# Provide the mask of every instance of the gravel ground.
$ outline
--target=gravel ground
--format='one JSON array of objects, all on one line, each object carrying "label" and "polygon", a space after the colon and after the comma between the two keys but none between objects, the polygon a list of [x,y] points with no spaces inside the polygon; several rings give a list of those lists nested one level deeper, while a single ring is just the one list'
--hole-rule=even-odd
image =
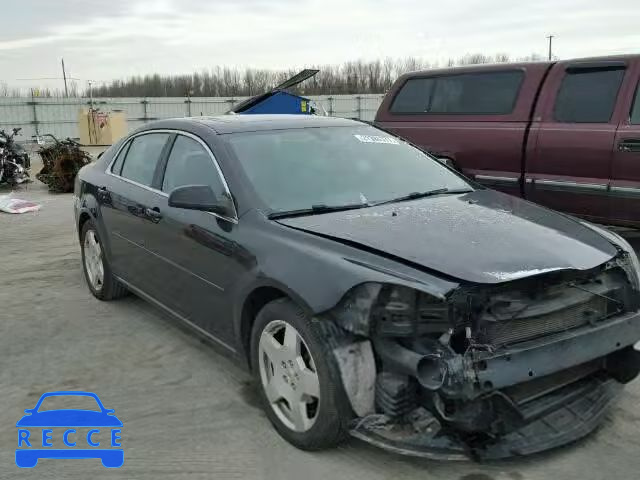
[{"label": "gravel ground", "polygon": [[[328,479],[443,479],[452,480],[632,479],[640,476],[640,381],[629,385],[618,406],[611,412],[603,428],[579,444],[529,458],[488,464],[435,462],[393,455],[352,439],[331,452],[305,453],[290,446],[277,435],[256,403],[256,391],[249,377],[213,348],[150,305],[133,296],[114,302],[101,302],[90,296],[81,272],[78,244],[73,224],[71,195],[50,195],[39,181],[18,192],[17,196],[43,203],[39,213],[12,216],[0,213],[0,402],[0,478],[137,478],[144,479],[173,478]],[[83,390],[96,392],[107,408],[114,408],[124,425],[122,432],[125,460],[123,468],[107,470],[96,460],[41,460],[33,470],[18,470],[13,459],[18,437],[15,423],[27,408],[32,408],[42,393],[55,390]]]}]

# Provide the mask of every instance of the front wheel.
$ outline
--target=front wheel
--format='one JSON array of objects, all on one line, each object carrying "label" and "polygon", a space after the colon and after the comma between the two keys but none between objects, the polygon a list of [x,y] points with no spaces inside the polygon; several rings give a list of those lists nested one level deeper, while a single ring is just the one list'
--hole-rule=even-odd
[{"label": "front wheel", "polygon": [[341,379],[330,350],[304,312],[288,299],[280,299],[269,303],[258,314],[252,331],[251,348],[253,372],[260,387],[260,395],[266,414],[281,436],[296,447],[306,450],[319,450],[337,445],[346,435],[350,409],[341,385]]}]

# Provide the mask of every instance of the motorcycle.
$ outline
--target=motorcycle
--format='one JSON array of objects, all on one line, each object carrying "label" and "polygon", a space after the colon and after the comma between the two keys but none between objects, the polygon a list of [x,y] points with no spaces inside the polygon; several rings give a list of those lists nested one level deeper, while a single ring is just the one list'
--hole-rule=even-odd
[{"label": "motorcycle", "polygon": [[6,183],[12,186],[30,181],[30,176],[28,171],[30,167],[30,160],[29,156],[21,145],[15,142],[14,137],[20,132],[21,128],[13,128],[11,134],[0,129],[0,184]]}]

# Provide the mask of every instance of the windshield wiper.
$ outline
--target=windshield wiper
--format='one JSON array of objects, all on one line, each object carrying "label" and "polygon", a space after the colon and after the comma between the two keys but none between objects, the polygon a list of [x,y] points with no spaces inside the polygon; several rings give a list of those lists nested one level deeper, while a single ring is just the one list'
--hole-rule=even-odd
[{"label": "windshield wiper", "polygon": [[418,192],[413,192],[406,195],[387,200],[382,201],[371,204],[374,206],[383,205],[393,203],[400,202],[417,199],[424,198],[436,195],[445,194],[451,194],[468,193],[474,190],[466,189],[455,189],[441,188],[428,191]]},{"label": "windshield wiper", "polygon": [[266,216],[270,219],[274,219],[310,215],[357,209],[416,199],[442,194],[454,194],[467,193],[474,190],[468,189],[455,189],[442,188],[421,192],[413,192],[406,195],[388,200],[372,203],[365,203],[351,204],[332,206],[324,204],[313,205],[309,208],[300,209],[285,211],[280,211],[272,212]]},{"label": "windshield wiper", "polygon": [[270,219],[274,219],[299,216],[311,215],[318,214],[341,211],[352,210],[372,206],[367,203],[359,203],[357,204],[351,204],[332,206],[321,204],[313,205],[309,208],[300,209],[285,211],[278,211],[270,213],[267,217]]}]

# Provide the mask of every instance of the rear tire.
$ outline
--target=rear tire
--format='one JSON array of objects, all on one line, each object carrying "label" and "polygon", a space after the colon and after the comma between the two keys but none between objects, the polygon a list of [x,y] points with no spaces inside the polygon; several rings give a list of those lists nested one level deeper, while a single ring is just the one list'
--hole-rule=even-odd
[{"label": "rear tire", "polygon": [[103,244],[99,234],[92,220],[87,220],[82,227],[80,238],[81,240],[81,251],[83,270],[86,282],[92,294],[97,298],[105,301],[119,298],[127,295],[128,291],[113,275],[109,264],[104,254]]},{"label": "rear tire", "polygon": [[[280,435],[291,444],[303,450],[319,450],[336,446],[345,438],[348,431],[347,426],[352,414],[342,386],[340,375],[331,350],[320,335],[317,328],[303,310],[288,299],[283,298],[271,302],[264,306],[257,316],[252,330],[251,343],[251,364],[265,413]],[[302,410],[302,418],[293,413],[292,404]],[[293,336],[297,336],[296,348],[291,348]],[[296,351],[289,361],[290,351]]]}]

